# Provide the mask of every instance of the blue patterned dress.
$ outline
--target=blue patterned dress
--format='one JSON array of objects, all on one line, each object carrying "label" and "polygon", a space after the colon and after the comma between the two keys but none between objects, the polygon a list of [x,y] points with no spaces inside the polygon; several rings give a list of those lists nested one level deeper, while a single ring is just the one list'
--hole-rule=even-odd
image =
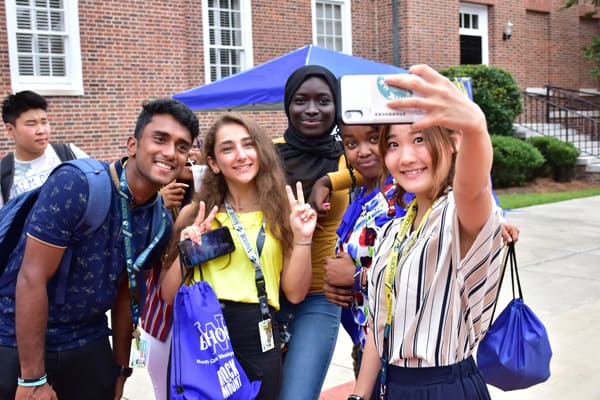
[{"label": "blue patterned dress", "polygon": [[[393,199],[393,195],[395,191],[395,184],[390,175],[381,191],[379,187],[366,194],[366,186],[355,189],[351,199],[351,203],[348,208],[337,231],[338,239],[336,248],[338,253],[342,251],[349,254],[355,262],[356,270],[355,269],[354,300],[349,310],[345,307],[342,311],[342,323],[345,329],[350,335],[354,344],[360,343],[364,348],[368,317],[367,284],[366,273],[371,265],[374,251],[373,247],[380,228],[393,218],[403,216],[405,212],[401,207],[396,205]],[[405,199],[412,199],[412,195],[406,195]]]}]

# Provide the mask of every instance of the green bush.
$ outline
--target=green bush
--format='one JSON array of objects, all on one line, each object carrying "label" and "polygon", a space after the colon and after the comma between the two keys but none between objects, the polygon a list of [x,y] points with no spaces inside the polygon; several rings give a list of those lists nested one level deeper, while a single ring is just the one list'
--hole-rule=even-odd
[{"label": "green bush", "polygon": [[486,116],[489,132],[493,135],[498,135],[513,136],[514,132],[513,123],[516,117],[522,112],[521,91],[510,73],[500,68],[483,65],[461,65],[440,71],[444,75],[450,78],[459,77],[471,77],[473,82],[473,99],[481,108]]},{"label": "green bush", "polygon": [[535,137],[530,137],[527,141],[540,151],[540,153],[545,157],[545,161],[538,169],[537,176],[544,177],[548,177],[552,176],[552,169],[548,163],[547,152],[548,145],[553,141],[558,139],[546,136],[537,136]]},{"label": "green bush", "polygon": [[537,148],[523,140],[511,137],[501,136],[491,136],[493,148],[493,152],[492,181],[495,188],[500,188],[527,185],[535,177],[538,170],[544,164],[545,160],[543,156]]},{"label": "green bush", "polygon": [[547,175],[551,173],[554,179],[558,181],[571,180],[573,177],[577,159],[580,152],[572,143],[565,142],[553,137],[544,136],[530,137],[528,141],[539,150],[544,157],[546,161],[541,167],[543,172]]}]

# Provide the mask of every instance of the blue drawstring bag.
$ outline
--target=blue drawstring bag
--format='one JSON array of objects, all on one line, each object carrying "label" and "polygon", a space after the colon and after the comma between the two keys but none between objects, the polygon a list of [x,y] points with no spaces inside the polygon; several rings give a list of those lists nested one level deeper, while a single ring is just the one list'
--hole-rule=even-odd
[{"label": "blue drawstring bag", "polygon": [[[523,301],[522,291],[518,274],[514,243],[510,243],[500,279],[501,286],[508,259],[510,262],[513,299],[492,324],[484,337],[479,344],[477,352],[477,364],[486,382],[505,391],[524,389],[545,381],[550,377],[550,364],[552,353],[548,336],[545,327],[533,312]],[[518,288],[518,298],[515,294],[515,280]],[[492,322],[495,309],[495,305],[490,319]]]},{"label": "blue drawstring bag", "polygon": [[260,389],[261,381],[251,382],[235,357],[229,335],[218,299],[208,282],[201,281],[190,286],[182,285],[175,298],[173,328],[171,347],[171,361],[169,393],[172,400],[198,400],[203,399],[254,400]]}]

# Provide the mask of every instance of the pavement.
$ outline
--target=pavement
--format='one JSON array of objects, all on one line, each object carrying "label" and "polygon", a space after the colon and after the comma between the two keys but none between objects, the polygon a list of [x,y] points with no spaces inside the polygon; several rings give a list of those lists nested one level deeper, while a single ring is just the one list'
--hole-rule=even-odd
[{"label": "pavement", "polygon": [[[490,386],[491,397],[495,400],[555,400],[568,398],[590,400],[600,400],[600,385],[596,380],[600,374],[600,196],[596,196],[508,211],[507,219],[518,226],[521,231],[516,251],[524,300],[546,326],[554,355],[551,364],[551,376],[548,381],[524,390],[505,392]],[[320,400],[345,400],[352,390],[354,377],[352,369],[351,351],[352,345],[348,336],[341,328],[332,362],[327,374]],[[135,370],[133,375],[126,383],[124,399],[133,400],[154,400],[150,380],[145,370]],[[511,299],[510,283],[507,279],[500,295],[497,314]]]}]

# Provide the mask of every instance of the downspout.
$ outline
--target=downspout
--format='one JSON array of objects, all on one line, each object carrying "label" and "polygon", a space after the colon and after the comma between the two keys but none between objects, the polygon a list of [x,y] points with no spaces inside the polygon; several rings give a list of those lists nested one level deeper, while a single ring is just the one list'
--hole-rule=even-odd
[{"label": "downspout", "polygon": [[393,61],[395,66],[400,66],[400,57],[399,36],[399,17],[398,13],[399,5],[399,0],[392,0],[393,29]]}]

